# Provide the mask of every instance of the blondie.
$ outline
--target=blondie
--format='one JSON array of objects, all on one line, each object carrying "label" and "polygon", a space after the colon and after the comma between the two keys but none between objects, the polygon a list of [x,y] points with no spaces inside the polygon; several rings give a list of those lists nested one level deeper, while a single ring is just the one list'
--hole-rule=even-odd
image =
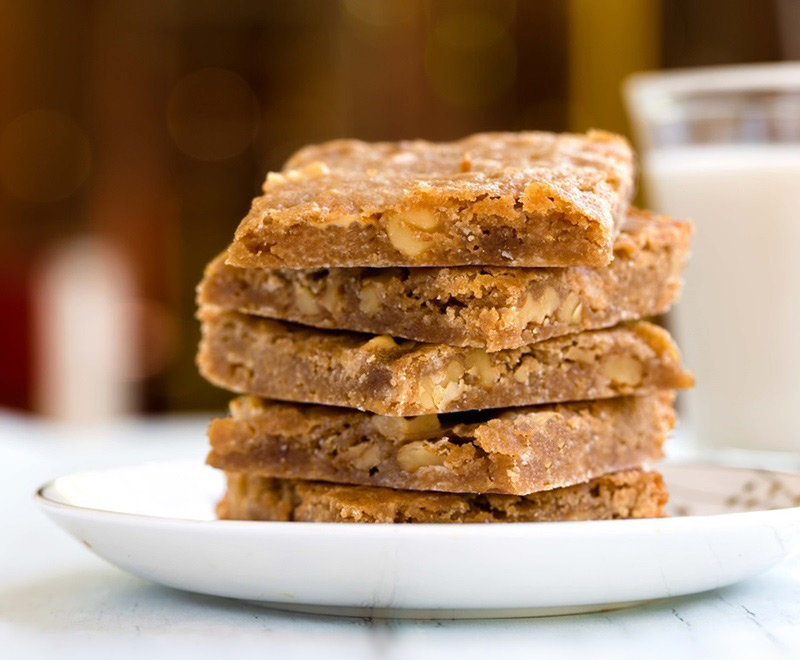
[{"label": "blondie", "polygon": [[621,321],[664,313],[677,297],[692,230],[689,224],[637,210],[630,212],[614,245],[614,261],[607,267],[531,268],[478,267],[369,269],[365,268],[293,269],[239,268],[225,264],[225,252],[210,263],[198,288],[198,305],[217,307],[329,329],[342,329],[401,337],[427,342],[483,348],[493,351],[519,347],[556,336],[613,325]]},{"label": "blondie", "polygon": [[282,172],[269,174],[262,191],[239,226],[228,254],[228,263],[241,267],[296,268],[347,266],[370,267],[488,265],[513,266],[604,266],[612,260],[614,239],[634,190],[634,161],[631,148],[624,138],[598,130],[581,135],[538,132],[477,134],[455,142],[433,143],[419,140],[393,143],[367,143],[354,140],[340,140],[304,148],[288,160]]},{"label": "blondie", "polygon": [[199,369],[207,380],[225,389],[275,399],[349,407],[386,415],[405,416],[600,398],[690,387],[694,381],[682,366],[678,350],[666,331],[645,321],[554,338],[515,349],[490,353],[480,349],[397,341],[386,335],[374,337],[355,333],[320,330],[240,314],[201,309],[202,335],[198,358]]},{"label": "blondie", "polygon": [[650,518],[661,517],[668,497],[663,481],[659,473],[633,470],[599,477],[583,484],[522,496],[479,494],[454,494],[402,491],[374,487],[335,485],[316,482],[290,481],[238,474],[228,474],[228,490],[218,507],[219,518],[228,519],[317,522],[400,523],[449,523],[534,522]]},{"label": "blondie", "polygon": [[292,478],[408,489],[456,492],[523,494],[577,484],[609,472],[628,469],[662,457],[662,445],[674,423],[673,392],[662,392],[646,396],[503,410],[413,417],[389,417],[339,408],[280,403],[245,396],[231,402],[231,417],[213,420],[208,430],[211,449],[207,463],[222,470],[269,477]]}]

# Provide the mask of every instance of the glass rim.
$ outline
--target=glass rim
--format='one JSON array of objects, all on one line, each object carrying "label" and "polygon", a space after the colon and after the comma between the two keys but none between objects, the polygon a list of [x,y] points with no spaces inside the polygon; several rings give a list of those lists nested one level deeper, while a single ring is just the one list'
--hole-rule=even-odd
[{"label": "glass rim", "polygon": [[623,96],[637,141],[643,150],[654,148],[658,141],[653,134],[661,127],[682,121],[721,121],[752,118],[751,111],[758,107],[766,109],[773,120],[794,122],[800,115],[800,62],[778,62],[772,63],[709,67],[637,73],[630,76],[623,82]]},{"label": "glass rim", "polygon": [[790,92],[800,91],[800,61],[741,65],[731,65],[634,73],[627,77],[623,83],[623,87],[626,98],[631,105],[645,103],[652,97],[679,96],[687,93],[702,92],[708,95],[720,92],[765,92],[769,91]]}]

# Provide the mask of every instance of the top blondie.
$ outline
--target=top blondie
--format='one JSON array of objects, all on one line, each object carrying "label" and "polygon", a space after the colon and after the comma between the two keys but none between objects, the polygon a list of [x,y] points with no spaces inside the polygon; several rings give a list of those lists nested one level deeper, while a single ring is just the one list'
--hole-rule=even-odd
[{"label": "top blondie", "polygon": [[245,268],[371,267],[488,265],[530,267],[557,266],[605,266],[612,260],[614,239],[634,192],[634,156],[626,139],[610,133],[592,130],[585,135],[538,132],[477,134],[448,144],[419,141],[369,143],[353,140],[339,140],[303,148],[289,159],[281,173],[270,173],[259,196],[238,228],[226,263]]}]

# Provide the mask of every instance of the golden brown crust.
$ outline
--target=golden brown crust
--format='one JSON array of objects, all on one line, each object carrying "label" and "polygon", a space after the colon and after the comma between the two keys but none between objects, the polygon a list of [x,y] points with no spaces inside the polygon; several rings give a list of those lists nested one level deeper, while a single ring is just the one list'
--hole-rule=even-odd
[{"label": "golden brown crust", "polygon": [[218,507],[218,515],[224,519],[317,522],[414,523],[540,522],[648,518],[661,517],[668,495],[659,473],[633,470],[600,477],[586,483],[525,496],[428,493],[367,487],[333,485],[316,482],[289,481],[237,474],[228,474],[228,491]]},{"label": "golden brown crust", "polygon": [[681,275],[689,247],[691,225],[638,210],[631,212],[616,241],[614,262],[604,268],[516,268],[480,267],[367,269],[361,268],[307,269],[245,269],[226,265],[224,253],[210,263],[198,288],[198,305],[222,308],[329,329],[342,329],[403,337],[425,342],[484,348],[493,351],[514,348],[553,337],[585,330],[611,326],[619,322],[664,313],[677,297],[681,284]]},{"label": "golden brown crust", "polygon": [[255,199],[247,217],[240,224],[228,254],[228,263],[242,267],[295,268],[346,266],[444,266],[471,265],[532,266],[604,265],[610,262],[614,237],[633,193],[633,153],[622,137],[594,130],[585,135],[543,133],[482,133],[451,143],[433,143],[421,141],[371,144],[353,140],[341,140],[304,148],[290,159],[282,172],[268,176],[262,196]]},{"label": "golden brown crust", "polygon": [[386,415],[403,416],[602,398],[689,387],[694,381],[682,366],[679,352],[666,331],[645,321],[550,339],[517,349],[488,353],[480,349],[452,347],[440,344],[424,344],[346,332],[318,330],[240,314],[201,309],[202,336],[197,363],[203,376],[214,384],[239,393],[256,394],[267,398],[356,408]]},{"label": "golden brown crust", "polygon": [[652,395],[482,413],[467,413],[409,418],[386,417],[339,408],[285,404],[246,396],[233,401],[229,418],[213,420],[208,431],[211,448],[207,463],[226,471],[255,475],[407,489],[454,492],[525,494],[581,483],[606,473],[633,468],[662,456],[661,447],[674,422],[671,391]]}]

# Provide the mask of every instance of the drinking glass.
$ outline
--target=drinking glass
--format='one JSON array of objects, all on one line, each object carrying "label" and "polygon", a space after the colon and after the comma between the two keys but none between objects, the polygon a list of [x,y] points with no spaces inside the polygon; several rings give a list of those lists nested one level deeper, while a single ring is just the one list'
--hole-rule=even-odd
[{"label": "drinking glass", "polygon": [[625,97],[640,152],[644,192],[652,209],[694,221],[696,230],[683,293],[670,321],[688,364],[697,377],[697,386],[683,397],[683,415],[690,440],[698,447],[800,452],[800,63],[724,67],[635,75],[625,83]]}]

